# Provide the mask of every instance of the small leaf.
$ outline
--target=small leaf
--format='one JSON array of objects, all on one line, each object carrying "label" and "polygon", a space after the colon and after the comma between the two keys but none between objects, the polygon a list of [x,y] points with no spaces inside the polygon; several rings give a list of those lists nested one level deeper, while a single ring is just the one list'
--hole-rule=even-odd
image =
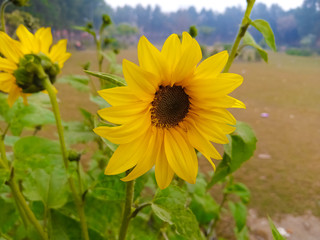
[{"label": "small leaf", "polygon": [[76,30],[83,31],[88,33],[95,37],[96,35],[96,33],[92,30],[86,27],[80,26],[73,26],[72,28]]},{"label": "small leaf", "polygon": [[237,170],[243,163],[251,158],[256,148],[256,144],[257,140],[253,131],[249,125],[245,123],[241,122],[237,122],[236,127],[236,131],[232,135],[228,136],[229,140],[228,144],[224,145],[225,151],[224,155],[222,160],[218,166],[212,178],[207,187],[208,188],[212,187],[216,183],[222,180],[227,176]]},{"label": "small leaf", "polygon": [[262,47],[256,43],[254,39],[251,34],[247,31],[246,32],[242,40],[243,40],[243,45],[248,45],[253,47],[258,51],[260,55],[264,60],[266,62],[268,62],[268,55],[266,51],[262,49]]},{"label": "small leaf", "polygon": [[109,83],[113,84],[115,86],[126,86],[126,83],[124,79],[116,75],[111,74],[107,73],[98,72],[94,71],[90,71],[86,70],[84,72],[88,74],[96,77],[106,81]]},{"label": "small leaf", "polygon": [[68,189],[66,172],[61,169],[56,169],[49,175],[46,171],[41,169],[37,169],[32,172],[24,182],[23,187],[24,185],[24,193],[26,197],[33,201],[42,201],[44,205],[50,208],[56,209],[61,207],[67,202],[68,198]]},{"label": "small leaf", "polygon": [[57,80],[61,83],[67,83],[71,85],[73,87],[79,91],[85,92],[89,91],[89,83],[90,79],[87,76],[83,75],[67,75],[62,77]]},{"label": "small leaf", "polygon": [[176,228],[176,233],[180,235],[189,239],[204,239],[200,232],[199,225],[196,218],[190,209],[185,207],[187,196],[185,191],[175,186],[171,186],[165,189],[157,191],[152,204],[152,210],[161,220],[166,222],[172,225]]},{"label": "small leaf", "polygon": [[74,121],[72,122],[66,122],[62,125],[64,125],[65,135],[65,139],[68,145],[69,144],[85,143],[93,141],[97,136],[92,130],[93,129],[89,127],[81,122]]},{"label": "small leaf", "polygon": [[0,168],[0,191],[2,187],[6,180],[7,181],[9,177],[9,171],[6,169]]},{"label": "small leaf", "polygon": [[16,142],[21,138],[17,136],[14,136],[6,135],[4,142],[5,145],[8,146],[12,147],[15,143]]},{"label": "small leaf", "polygon": [[228,204],[231,212],[235,221],[236,225],[237,232],[241,232],[242,230],[246,225],[247,209],[245,205],[242,202],[234,203],[230,201],[229,200]]},{"label": "small leaf", "polygon": [[240,183],[235,183],[228,186],[224,189],[224,193],[229,194],[235,194],[240,197],[241,201],[246,204],[249,202],[251,194],[250,193],[249,189],[244,184]]},{"label": "small leaf", "polygon": [[256,19],[258,20],[251,21],[250,24],[254,27],[260,32],[261,32],[266,42],[270,48],[274,51],[278,50],[276,48],[275,38],[272,29],[267,21],[260,19]]},{"label": "small leaf", "polygon": [[273,239],[276,240],[286,240],[286,238],[281,235],[278,230],[275,226],[271,218],[269,216],[268,218],[270,227],[272,231]]}]

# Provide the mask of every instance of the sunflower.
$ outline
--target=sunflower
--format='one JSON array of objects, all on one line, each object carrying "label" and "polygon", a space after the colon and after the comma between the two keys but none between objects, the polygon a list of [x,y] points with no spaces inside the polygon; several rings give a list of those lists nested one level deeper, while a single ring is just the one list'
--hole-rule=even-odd
[{"label": "sunflower", "polygon": [[166,188],[172,180],[174,173],[179,177],[190,183],[195,183],[198,170],[198,162],[195,148],[202,153],[214,168],[214,164],[211,159],[221,159],[221,155],[217,151],[211,142],[222,144],[229,143],[226,134],[232,133],[235,129],[236,120],[226,108],[245,108],[244,104],[240,101],[227,95],[244,82],[240,75],[231,73],[221,73],[228,59],[228,52],[224,51],[212,56],[198,64],[202,58],[200,46],[188,33],[183,32],[181,42],[175,33],[168,37],[160,51],[149,42],[143,35],[138,44],[138,52],[139,66],[125,59],[123,61],[123,73],[128,86],[100,90],[99,94],[112,106],[98,111],[99,116],[107,121],[118,125],[113,127],[101,126],[94,129],[95,133],[119,145],[110,160],[105,170],[105,174],[110,175],[118,174],[132,168],[133,169],[122,181],[130,181],[144,174],[155,165],[155,175],[158,186],[162,189]]},{"label": "sunflower", "polygon": [[55,81],[55,76],[58,74],[64,63],[71,55],[70,53],[66,52],[67,40],[61,40],[50,48],[52,40],[51,28],[40,28],[34,35],[28,31],[26,27],[20,25],[16,31],[16,34],[20,41],[15,40],[11,38],[4,32],[0,32],[0,53],[6,58],[0,57],[0,91],[9,93],[8,102],[11,107],[19,96],[23,97],[25,104],[27,104],[27,98],[28,94],[39,91],[44,90],[43,86],[38,86],[38,88],[27,86],[25,86],[27,81],[31,81],[34,79],[28,79],[21,73],[26,69],[21,69],[22,65],[31,59],[37,58],[40,62],[45,64],[44,70],[50,77],[51,82]]}]

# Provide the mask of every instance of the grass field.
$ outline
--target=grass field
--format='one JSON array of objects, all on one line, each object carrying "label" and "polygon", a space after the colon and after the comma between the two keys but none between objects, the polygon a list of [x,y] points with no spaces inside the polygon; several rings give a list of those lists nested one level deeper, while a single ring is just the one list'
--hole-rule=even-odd
[{"label": "grass field", "polygon": [[[320,57],[295,57],[286,55],[282,53],[270,53],[269,64],[262,62],[235,62],[230,71],[244,76],[244,84],[231,95],[243,101],[247,105],[247,110],[231,110],[238,120],[248,122],[255,130],[258,140],[257,149],[255,155],[236,175],[236,179],[246,184],[252,191],[251,207],[257,210],[260,214],[273,216],[284,213],[291,213],[297,215],[310,211],[316,216],[320,216],[320,181],[319,177],[320,163],[320,130],[319,126],[320,116]],[[78,120],[82,117],[77,110],[80,106],[94,112],[99,108],[89,101],[88,94],[80,93],[65,84],[58,84],[59,96],[61,100],[62,115],[64,120]],[[63,70],[63,74],[82,74],[81,65],[88,61],[96,62],[95,51],[87,51],[73,52],[71,59],[67,62]],[[124,56],[133,62],[137,62],[136,49],[122,51],[119,56],[119,63]],[[202,169],[211,168],[206,162],[201,161]],[[270,117],[262,118],[260,113],[268,113]],[[92,64],[91,70],[97,70],[96,64]]]}]

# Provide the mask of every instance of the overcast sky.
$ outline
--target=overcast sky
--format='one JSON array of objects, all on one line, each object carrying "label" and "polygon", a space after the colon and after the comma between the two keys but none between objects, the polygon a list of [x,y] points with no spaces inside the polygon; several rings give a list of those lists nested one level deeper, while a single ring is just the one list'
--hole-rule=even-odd
[{"label": "overcast sky", "polygon": [[[223,12],[226,7],[237,6],[241,5],[244,10],[246,4],[246,0],[104,0],[114,8],[120,6],[129,5],[134,7],[139,3],[144,6],[150,5],[154,7],[155,5],[159,5],[163,12],[168,12],[175,11],[181,8],[187,8],[193,5],[199,12],[203,8],[207,9],[211,9],[214,11]],[[256,0],[256,3],[265,3],[268,7],[274,3],[276,3],[281,6],[284,10],[288,10],[302,5],[303,0]]]}]

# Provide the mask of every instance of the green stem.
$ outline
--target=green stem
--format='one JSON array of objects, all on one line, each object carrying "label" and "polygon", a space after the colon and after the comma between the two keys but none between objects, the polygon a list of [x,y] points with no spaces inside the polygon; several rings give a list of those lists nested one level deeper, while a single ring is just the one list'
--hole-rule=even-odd
[{"label": "green stem", "polygon": [[34,226],[38,233],[39,233],[43,240],[47,240],[49,239],[47,235],[33,213],[30,209],[24,198],[19,189],[19,188],[13,178],[11,179],[10,179],[8,183],[11,189],[14,196],[17,200],[22,208],[23,208],[25,213],[29,220]]},{"label": "green stem", "polygon": [[125,240],[129,223],[131,219],[131,211],[133,199],[134,191],[134,186],[135,182],[134,180],[132,181],[127,182],[126,189],[126,197],[124,210],[123,214],[122,221],[119,233],[119,240]]},{"label": "green stem", "polygon": [[[45,88],[47,91],[49,95],[53,111],[55,116],[58,133],[64,164],[66,170],[68,173],[69,168],[68,159],[68,155],[66,146],[64,138],[64,134],[63,130],[59,108],[57,100],[56,95],[55,89],[48,78],[44,72],[42,75],[40,71],[39,75],[43,79]],[[89,238],[88,229],[84,212],[84,205],[82,199],[78,193],[77,192],[73,179],[69,176],[68,175],[68,180],[69,186],[73,196],[78,212],[79,215],[82,232],[83,237],[85,240],[89,240]]]},{"label": "green stem", "polygon": [[28,218],[23,208],[18,201],[16,196],[13,194],[15,200],[19,213],[20,217],[21,215],[22,221],[23,223],[26,229],[27,229],[28,223]]},{"label": "green stem", "polygon": [[0,145],[1,159],[0,164],[1,162],[2,167],[9,170],[9,164],[6,154],[4,142],[5,135],[1,135],[0,138]]},{"label": "green stem", "polygon": [[1,26],[0,31],[6,32],[5,23],[5,18],[4,14],[6,6],[8,6],[10,4],[10,0],[4,0],[1,5],[0,15],[1,17]]},{"label": "green stem", "polygon": [[255,0],[247,0],[247,7],[243,18],[241,24],[236,38],[234,42],[232,47],[231,52],[226,65],[223,72],[227,73],[229,70],[235,58],[238,51],[238,47],[240,43],[240,42],[248,28],[250,24],[249,19],[251,11],[255,2]]}]

